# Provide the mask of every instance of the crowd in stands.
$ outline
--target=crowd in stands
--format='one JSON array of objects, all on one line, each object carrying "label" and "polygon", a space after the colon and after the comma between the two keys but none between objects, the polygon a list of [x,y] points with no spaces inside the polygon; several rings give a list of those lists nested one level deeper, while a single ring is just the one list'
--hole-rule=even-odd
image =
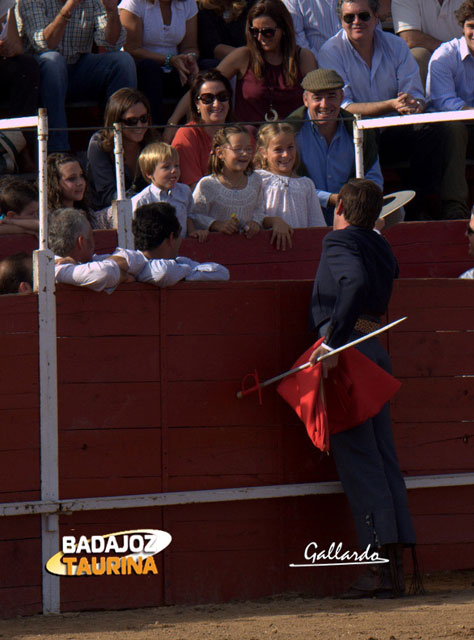
[{"label": "crowd in stands", "polygon": [[[202,0],[5,0],[0,6],[0,69],[6,90],[0,100],[0,116],[13,117],[35,114],[39,105],[47,108],[50,129],[48,168],[48,208],[71,221],[75,210],[86,220],[73,217],[87,250],[55,250],[63,274],[71,274],[84,257],[91,262],[89,230],[113,227],[111,203],[117,197],[113,145],[113,123],[122,122],[126,197],[131,198],[135,217],[149,205],[171,206],[179,226],[179,235],[205,242],[210,232],[241,233],[249,239],[263,228],[272,229],[271,241],[277,249],[291,248],[293,228],[331,225],[340,187],[355,174],[353,132],[354,113],[369,117],[474,109],[474,0]],[[398,162],[409,164],[403,187],[416,190],[416,197],[407,208],[407,220],[469,218],[469,191],[465,171],[466,158],[474,151],[474,125],[459,121],[383,128],[364,132],[363,152],[365,175],[383,189],[383,168]],[[38,233],[36,188],[14,177],[0,181],[1,233]],[[90,138],[85,167],[70,150],[67,128],[67,103],[89,99],[104,105],[104,127]],[[108,269],[116,275],[100,289],[113,289],[123,278],[137,275],[125,255],[109,259]],[[12,132],[0,132],[0,147],[12,147]],[[393,16],[393,33],[386,29],[389,16]],[[177,239],[176,227],[165,237]],[[26,150],[35,146],[29,138]]]}]

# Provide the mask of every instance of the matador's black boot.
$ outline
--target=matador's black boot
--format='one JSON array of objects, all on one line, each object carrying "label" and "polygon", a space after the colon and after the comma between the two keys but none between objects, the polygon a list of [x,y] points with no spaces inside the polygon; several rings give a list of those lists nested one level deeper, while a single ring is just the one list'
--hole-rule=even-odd
[{"label": "matador's black boot", "polygon": [[379,557],[387,558],[390,562],[386,563],[369,565],[365,572],[351,585],[348,591],[339,596],[342,599],[357,599],[374,597],[379,598],[392,598],[399,597],[404,594],[405,589],[403,567],[403,547],[399,544],[389,544],[377,549]]}]

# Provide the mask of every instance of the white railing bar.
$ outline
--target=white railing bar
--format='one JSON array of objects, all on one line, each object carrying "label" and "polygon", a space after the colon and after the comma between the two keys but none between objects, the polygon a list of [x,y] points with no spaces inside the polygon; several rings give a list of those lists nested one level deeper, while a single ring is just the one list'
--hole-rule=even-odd
[{"label": "white railing bar", "polygon": [[[156,506],[171,506],[175,505],[261,499],[293,497],[309,495],[330,495],[344,492],[340,481],[329,482],[307,483],[284,485],[273,485],[254,487],[245,487],[209,490],[202,490],[121,496],[86,498],[10,503],[0,504],[0,515],[9,516],[31,514],[48,514],[57,513],[66,514],[78,511],[86,511],[134,508]],[[422,476],[412,476],[404,478],[407,489],[433,488],[474,485],[474,473],[463,473]]]},{"label": "white railing bar", "polygon": [[38,125],[38,116],[32,116],[30,117],[25,117],[4,119],[0,119],[0,129],[5,130],[25,128],[36,128]]},{"label": "white railing bar", "polygon": [[[38,180],[39,202],[39,249],[43,250],[48,248],[48,243],[47,239],[48,231],[48,227],[47,186],[47,177],[48,135],[48,122],[46,109],[39,109],[39,118],[35,118],[38,122],[38,167],[39,171]],[[36,291],[39,289],[35,286]]]},{"label": "white railing bar", "polygon": [[381,128],[393,126],[428,123],[438,122],[471,120],[474,119],[474,108],[468,110],[426,113],[410,115],[396,116],[390,116],[378,118],[357,119],[355,123],[358,129],[366,129]]}]

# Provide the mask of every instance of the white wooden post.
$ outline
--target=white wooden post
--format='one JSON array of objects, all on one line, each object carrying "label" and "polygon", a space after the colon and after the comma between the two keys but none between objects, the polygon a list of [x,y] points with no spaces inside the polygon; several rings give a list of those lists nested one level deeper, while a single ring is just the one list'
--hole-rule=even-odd
[{"label": "white wooden post", "polygon": [[122,127],[122,123],[114,123],[114,148],[116,175],[117,198],[112,204],[112,213],[114,221],[114,225],[117,229],[118,241],[118,246],[129,249],[134,249],[134,241],[131,227],[133,215],[131,201],[126,197],[123,146]]},{"label": "white wooden post", "polygon": [[[56,321],[54,255],[47,247],[48,226],[47,221],[47,156],[48,126],[46,110],[40,109],[38,122],[39,174],[40,249],[33,254],[34,276],[34,288],[38,295],[39,343],[40,430],[41,480],[41,500],[57,501],[59,497],[58,464],[57,382]],[[41,514],[42,542],[42,597],[44,614],[60,613],[60,588],[59,577],[50,574],[46,571],[45,566],[50,557],[59,551],[59,537],[58,516],[54,514]]]},{"label": "white wooden post", "polygon": [[355,152],[355,160],[356,178],[364,178],[364,170],[363,147],[363,131],[357,127],[357,123],[361,118],[361,114],[355,114],[355,119],[353,123],[353,136]]}]

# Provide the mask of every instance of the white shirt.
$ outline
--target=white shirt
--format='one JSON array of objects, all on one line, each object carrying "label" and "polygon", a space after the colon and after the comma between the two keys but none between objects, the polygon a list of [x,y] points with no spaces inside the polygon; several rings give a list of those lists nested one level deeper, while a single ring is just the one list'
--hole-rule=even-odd
[{"label": "white shirt", "polygon": [[[112,293],[120,282],[120,269],[118,265],[114,260],[110,260],[108,255],[96,255],[95,253],[91,262],[76,264],[55,264],[55,279],[57,283],[69,284],[76,286],[83,286],[91,289],[95,291],[104,291],[109,294]],[[142,271],[147,261],[145,257],[138,252],[117,248],[113,255],[119,255],[125,258],[128,264],[128,271],[131,275],[135,276]],[[60,256],[55,256],[55,258],[60,258]]]},{"label": "white shirt", "polygon": [[177,217],[182,229],[181,236],[186,236],[187,220],[188,214],[191,213],[193,206],[193,197],[190,189],[186,184],[177,183],[172,190],[168,190],[162,189],[152,184],[149,185],[131,199],[133,211],[139,206],[151,203],[162,202],[167,202],[175,208]]},{"label": "white shirt", "polygon": [[171,25],[164,25],[159,2],[151,3],[144,0],[122,0],[118,6],[118,10],[125,9],[141,19],[143,24],[142,45],[147,50],[165,55],[178,53],[178,46],[184,38],[186,31],[186,22],[197,14],[197,5],[195,0],[183,0],[171,2]]},{"label": "white shirt", "polygon": [[294,26],[297,44],[302,47],[310,49],[316,57],[322,45],[338,31],[341,27],[340,21],[336,10],[337,0],[283,0],[292,18]]},{"label": "white shirt", "polygon": [[[227,268],[217,263],[199,263],[185,257],[179,256],[174,259],[147,259],[141,251],[133,252],[140,255],[145,259],[145,265],[141,271],[137,276],[137,281],[142,282],[147,282],[162,287],[168,287],[173,285],[181,280],[192,281],[224,281],[229,280],[229,272]],[[130,253],[129,249],[126,253]]]},{"label": "white shirt", "polygon": [[471,268],[459,276],[459,278],[468,279],[474,279],[474,268]]},{"label": "white shirt", "polygon": [[392,0],[391,9],[395,34],[408,30],[417,30],[429,35],[444,42],[461,36],[462,32],[462,28],[458,22],[455,15],[455,11],[460,7],[464,0],[444,0],[441,6],[438,0]]},{"label": "white shirt", "polygon": [[193,193],[194,204],[192,217],[197,229],[208,229],[214,221],[228,221],[234,213],[240,222],[242,228],[248,221],[254,221],[261,225],[265,216],[265,208],[261,176],[254,172],[247,177],[247,185],[242,189],[231,189],[225,186],[213,175],[203,177],[196,186]]},{"label": "white shirt", "polygon": [[291,226],[295,228],[326,226],[314,183],[309,177],[287,177],[274,174],[266,170],[257,170],[262,179],[266,211],[266,216],[278,216],[282,218]]}]

